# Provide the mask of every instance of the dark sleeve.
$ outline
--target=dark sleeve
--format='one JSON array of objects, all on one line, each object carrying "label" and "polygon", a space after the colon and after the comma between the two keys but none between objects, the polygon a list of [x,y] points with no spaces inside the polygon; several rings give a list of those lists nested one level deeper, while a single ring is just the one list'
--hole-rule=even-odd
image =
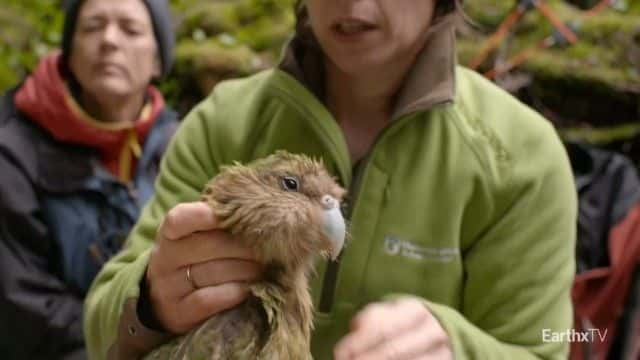
[{"label": "dark sleeve", "polygon": [[85,358],[82,328],[82,299],[70,291],[60,279],[53,275],[48,257],[52,253],[52,242],[49,238],[47,228],[39,216],[40,208],[33,186],[24,173],[0,152],[0,325],[0,351],[4,359],[81,359]]}]

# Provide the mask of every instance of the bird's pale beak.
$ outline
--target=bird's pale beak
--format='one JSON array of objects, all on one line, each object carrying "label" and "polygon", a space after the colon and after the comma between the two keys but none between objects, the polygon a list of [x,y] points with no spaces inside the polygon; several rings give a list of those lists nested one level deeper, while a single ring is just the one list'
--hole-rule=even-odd
[{"label": "bird's pale beak", "polygon": [[340,210],[339,201],[329,195],[325,195],[322,200],[324,209],[323,212],[323,231],[330,241],[329,255],[332,260],[336,260],[343,247],[346,235],[346,227],[345,222]]}]

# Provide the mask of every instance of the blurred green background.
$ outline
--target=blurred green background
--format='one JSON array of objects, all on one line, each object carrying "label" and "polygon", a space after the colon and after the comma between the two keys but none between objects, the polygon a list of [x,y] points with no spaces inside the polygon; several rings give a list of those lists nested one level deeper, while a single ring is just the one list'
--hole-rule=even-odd
[{"label": "blurred green background", "polygon": [[[183,112],[205,95],[215,83],[225,78],[243,76],[268,67],[277,61],[281,46],[290,35],[294,20],[292,11],[294,0],[245,0],[221,1],[171,0],[178,39],[176,51],[176,63],[171,75],[160,84],[169,102]],[[4,91],[19,82],[37,63],[38,59],[59,45],[63,25],[62,0],[0,0],[0,55],[0,91]]]},{"label": "blurred green background", "polygon": [[[571,24],[580,40],[572,45],[556,45],[545,48],[535,47],[541,40],[558,33],[538,9],[530,9],[480,67],[479,72],[485,72],[497,65],[504,64],[524,50],[535,48],[521,65],[494,78],[498,84],[541,112],[555,124],[564,137],[584,140],[634,155],[640,148],[640,0],[616,0],[598,15],[588,17],[586,11],[598,4],[600,0],[546,0],[554,14],[563,21]],[[170,104],[183,113],[204,97],[217,82],[228,78],[247,75],[274,65],[279,58],[282,46],[290,36],[294,20],[292,11],[294,0],[172,0],[178,43],[176,50],[176,64],[171,75],[160,84]],[[59,44],[62,26],[61,0],[0,0],[0,92],[15,85],[32,69],[39,59]],[[460,64],[468,64],[486,40],[517,4],[515,0],[464,0],[464,8],[469,21],[460,23],[458,52]]]}]

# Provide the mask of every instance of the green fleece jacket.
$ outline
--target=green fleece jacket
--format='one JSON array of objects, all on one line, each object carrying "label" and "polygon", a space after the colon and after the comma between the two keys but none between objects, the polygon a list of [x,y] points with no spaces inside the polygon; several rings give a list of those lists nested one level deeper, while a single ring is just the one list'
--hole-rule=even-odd
[{"label": "green fleece jacket", "polygon": [[[401,94],[401,105],[389,126],[379,135],[367,157],[354,170],[341,128],[316,95],[288,72],[276,68],[245,79],[224,82],[185,118],[163,160],[154,195],[130,236],[125,249],[102,269],[85,302],[85,330],[89,356],[94,359],[136,357],[167,338],[143,326],[137,315],[137,300],[157,229],[167,211],[178,203],[197,200],[205,184],[225,165],[235,161],[248,162],[282,149],[322,158],[329,169],[350,192],[348,217],[351,237],[338,263],[318,262],[317,274],[312,280],[312,294],[317,313],[311,348],[315,359],[330,359],[333,345],[347,333],[349,320],[366,304],[398,296],[419,296],[447,331],[456,359],[559,359],[567,357],[568,343],[544,341],[543,333],[563,332],[572,327],[571,285],[574,275],[574,247],[576,222],[576,197],[571,169],[563,147],[550,123],[480,76],[464,68],[446,65],[454,77],[448,87],[429,87],[427,98]],[[439,71],[427,83],[444,85]],[[455,89],[455,96],[450,98],[445,91]]]}]

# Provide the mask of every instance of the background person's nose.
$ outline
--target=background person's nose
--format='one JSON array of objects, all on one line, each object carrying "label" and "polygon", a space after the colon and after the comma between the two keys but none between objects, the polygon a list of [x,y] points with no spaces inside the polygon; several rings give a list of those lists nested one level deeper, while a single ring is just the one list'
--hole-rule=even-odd
[{"label": "background person's nose", "polygon": [[102,32],[101,42],[103,46],[117,47],[122,36],[122,32],[117,24],[107,24],[104,29],[103,34]]}]

